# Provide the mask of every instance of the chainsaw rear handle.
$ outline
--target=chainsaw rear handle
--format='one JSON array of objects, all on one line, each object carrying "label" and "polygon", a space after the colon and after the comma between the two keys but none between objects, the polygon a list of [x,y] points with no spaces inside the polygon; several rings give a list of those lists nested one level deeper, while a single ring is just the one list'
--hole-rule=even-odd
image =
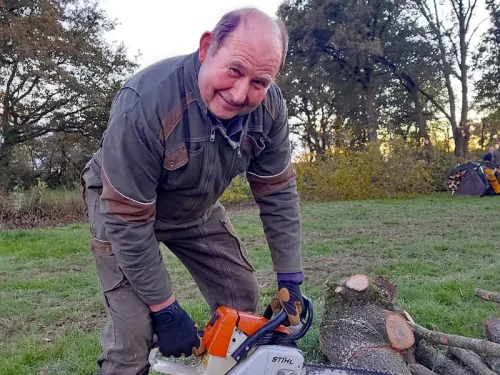
[{"label": "chainsaw rear handle", "polygon": [[[260,342],[266,335],[271,334],[281,325],[287,320],[287,313],[282,309],[274,318],[270,319],[272,316],[272,310],[270,304],[266,309],[266,310],[263,316],[271,320],[270,321],[245,340],[232,354],[232,357],[238,362],[247,356],[248,352]],[[311,326],[314,318],[312,301],[303,295],[303,309],[300,315],[300,320],[302,324],[299,329],[299,330],[286,336],[286,341],[288,342],[297,341],[305,335]]]}]

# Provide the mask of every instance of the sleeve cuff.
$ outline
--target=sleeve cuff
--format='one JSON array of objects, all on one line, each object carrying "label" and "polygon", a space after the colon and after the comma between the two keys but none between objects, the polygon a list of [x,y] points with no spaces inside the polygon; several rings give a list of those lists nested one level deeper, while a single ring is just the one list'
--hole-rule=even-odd
[{"label": "sleeve cuff", "polygon": [[302,272],[298,272],[296,273],[277,273],[277,280],[278,282],[287,281],[294,282],[298,284],[301,284],[304,280],[304,273]]}]

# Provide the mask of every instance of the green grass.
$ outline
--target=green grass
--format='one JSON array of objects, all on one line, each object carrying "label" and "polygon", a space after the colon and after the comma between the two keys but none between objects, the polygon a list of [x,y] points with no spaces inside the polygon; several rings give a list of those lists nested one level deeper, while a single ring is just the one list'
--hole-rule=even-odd
[{"label": "green grass", "polygon": [[[434,195],[411,200],[382,200],[303,204],[301,211],[303,223],[303,262],[307,277],[302,290],[314,300],[319,320],[323,306],[324,281],[329,277],[338,280],[354,273],[384,276],[398,286],[397,304],[408,311],[419,324],[447,332],[483,338],[482,321],[487,315],[500,313],[496,305],[473,296],[475,287],[498,291],[500,287],[499,221],[500,201],[497,197],[467,198]],[[75,225],[63,228],[31,231],[9,231],[0,233],[0,375],[51,374],[96,374],[95,361],[99,354],[99,333],[104,321],[104,310],[101,303],[98,281],[88,246],[87,225]],[[262,310],[276,288],[269,255],[256,209],[231,212],[231,220],[248,249],[262,288]],[[164,249],[165,259],[172,277],[176,294],[182,304],[200,325],[206,322],[209,312],[187,271],[168,250]],[[309,360],[317,359],[318,331],[315,326],[300,345]]]}]

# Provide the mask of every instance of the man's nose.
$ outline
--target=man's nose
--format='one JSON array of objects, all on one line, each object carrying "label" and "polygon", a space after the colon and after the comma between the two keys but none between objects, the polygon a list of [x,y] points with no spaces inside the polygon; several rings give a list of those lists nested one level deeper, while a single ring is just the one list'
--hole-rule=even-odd
[{"label": "man's nose", "polygon": [[233,87],[230,92],[232,97],[235,104],[242,105],[246,102],[246,100],[248,89],[248,82],[245,80],[241,79],[236,81]]}]

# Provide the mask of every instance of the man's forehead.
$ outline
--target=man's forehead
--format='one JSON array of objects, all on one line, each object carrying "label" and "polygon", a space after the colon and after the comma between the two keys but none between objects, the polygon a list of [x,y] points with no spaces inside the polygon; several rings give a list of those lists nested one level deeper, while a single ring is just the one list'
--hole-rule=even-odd
[{"label": "man's forehead", "polygon": [[277,71],[279,69],[282,52],[281,42],[279,34],[271,35],[264,30],[257,28],[246,28],[242,26],[231,33],[224,42],[223,45],[228,51],[230,55],[232,52],[243,51],[247,53],[257,62],[275,65]]}]

